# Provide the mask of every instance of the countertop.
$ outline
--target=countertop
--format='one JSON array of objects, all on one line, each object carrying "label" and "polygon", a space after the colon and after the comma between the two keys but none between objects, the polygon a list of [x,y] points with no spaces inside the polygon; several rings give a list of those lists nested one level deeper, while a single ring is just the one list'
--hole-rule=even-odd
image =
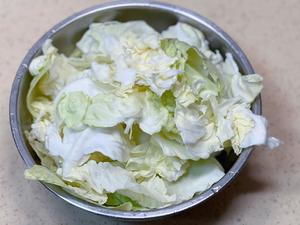
[{"label": "countertop", "polygon": [[[209,18],[219,25],[235,39],[248,56],[256,71],[264,77],[264,83],[265,87],[262,94],[264,115],[269,119],[269,130],[271,134],[282,139],[285,143],[280,148],[272,151],[260,147],[255,150],[247,165],[237,179],[225,190],[203,205],[173,217],[155,222],[149,222],[145,224],[181,224],[190,225],[194,224],[223,225],[300,225],[300,84],[300,12],[300,0],[294,0],[283,1],[279,0],[233,0],[229,1],[209,0],[169,0],[172,2],[191,9]],[[8,104],[11,85],[17,69],[23,57],[35,41],[47,30],[62,19],[82,9],[103,2],[98,0],[0,0],[0,143],[0,225],[60,225],[103,224],[112,225],[131,224],[127,222],[117,221],[93,215],[76,208],[57,198],[37,182],[27,181],[22,177],[25,166],[13,142],[10,131],[8,117]]]}]

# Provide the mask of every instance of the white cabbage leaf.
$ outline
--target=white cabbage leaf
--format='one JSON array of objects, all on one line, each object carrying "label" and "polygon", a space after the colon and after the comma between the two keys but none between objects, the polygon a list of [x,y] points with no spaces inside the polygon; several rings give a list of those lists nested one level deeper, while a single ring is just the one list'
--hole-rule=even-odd
[{"label": "white cabbage leaf", "polygon": [[159,145],[153,142],[148,142],[137,146],[130,150],[130,154],[129,159],[126,164],[126,169],[133,172],[136,179],[141,180],[145,179],[150,178],[155,175],[158,175],[164,179],[171,182],[176,180],[185,173],[188,165],[187,161],[179,159],[178,157],[166,156],[162,151]]},{"label": "white cabbage leaf", "polygon": [[241,153],[242,148],[244,148],[256,145],[261,145],[266,144],[267,138],[267,134],[266,130],[267,122],[265,118],[259,115],[254,114],[249,108],[244,105],[238,105],[232,109],[232,119],[233,123],[234,135],[231,140],[233,148],[236,154]]},{"label": "white cabbage leaf", "polygon": [[198,108],[196,104],[187,108],[179,106],[176,107],[175,114],[174,118],[176,126],[182,138],[184,144],[187,145],[193,144],[197,142],[201,137],[205,136],[206,132],[206,127],[208,123],[207,119],[204,118],[204,116]]},{"label": "white cabbage leaf", "polygon": [[242,75],[240,74],[239,69],[231,53],[227,53],[226,56],[225,61],[216,66],[221,72],[222,76],[220,76],[224,84],[222,88],[223,88],[223,94],[222,92],[224,98],[239,98],[243,101],[247,103],[252,103],[262,90],[263,86],[262,82],[263,78],[258,74]]},{"label": "white cabbage leaf", "polygon": [[168,110],[164,107],[160,101],[160,99],[154,94],[146,91],[144,99],[144,103],[142,113],[142,115],[139,121],[139,125],[142,130],[146,133],[151,135],[160,131],[164,125],[168,122],[168,114],[169,114]]},{"label": "white cabbage leaf", "polygon": [[167,56],[160,47],[160,41],[159,34],[152,28],[143,21],[134,21],[125,23],[114,22],[96,23],[91,25],[89,30],[84,35],[82,39],[76,45],[84,54],[99,53],[109,57],[114,63],[108,67],[107,65],[100,65],[96,63],[92,63],[92,68],[98,80],[105,83],[110,82],[119,82],[123,86],[132,86],[135,82],[141,85],[145,85],[150,87],[152,91],[161,96],[165,91],[170,89],[174,84],[180,71],[172,67],[176,59]]},{"label": "white cabbage leaf", "polygon": [[91,153],[95,152],[99,152],[113,160],[117,160],[121,162],[125,162],[128,160],[129,152],[128,148],[129,148],[128,144],[124,138],[122,137],[118,128],[92,128],[88,127],[82,131],[75,131],[66,127],[63,130],[63,137],[60,136],[58,129],[54,126],[49,126],[47,132],[45,139],[45,145],[50,154],[54,156],[60,156],[63,160],[62,165],[63,171],[63,175],[68,178],[68,174],[73,167],[78,166],[80,162],[88,160],[87,156]]}]

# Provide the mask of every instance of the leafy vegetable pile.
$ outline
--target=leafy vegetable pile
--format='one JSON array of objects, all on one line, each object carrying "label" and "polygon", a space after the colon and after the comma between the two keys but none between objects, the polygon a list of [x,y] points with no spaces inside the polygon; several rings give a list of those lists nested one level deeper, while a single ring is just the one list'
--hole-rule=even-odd
[{"label": "leafy vegetable pile", "polygon": [[[224,176],[223,168],[214,157],[222,150],[232,148],[236,154],[240,154],[243,148],[254,145],[265,144],[267,139],[266,128],[266,120],[261,116],[253,114],[250,109],[250,104],[262,90],[262,77],[256,74],[242,76],[231,54],[226,54],[225,61],[218,51],[214,52],[209,49],[208,43],[200,31],[186,24],[178,23],[159,34],[142,20],[124,23],[112,22],[91,24],[89,29],[78,43],[73,53],[68,57],[62,54],[47,40],[43,46],[43,54],[34,59],[28,68],[33,77],[27,97],[27,106],[34,119],[30,131],[26,131],[27,139],[41,160],[41,165],[36,165],[25,171],[26,178],[39,180],[60,186],[70,193],[95,204],[126,210],[141,210],[164,207],[190,199],[197,193],[203,192]],[[269,142],[276,146],[279,140],[269,137]]]}]

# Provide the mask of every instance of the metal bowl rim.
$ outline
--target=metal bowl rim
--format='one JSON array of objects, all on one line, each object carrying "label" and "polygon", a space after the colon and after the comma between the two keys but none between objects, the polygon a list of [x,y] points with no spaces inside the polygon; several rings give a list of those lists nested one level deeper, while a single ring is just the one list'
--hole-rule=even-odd
[{"label": "metal bowl rim", "polygon": [[[229,35],[207,18],[196,13],[188,9],[170,4],[153,1],[124,0],[96,5],[76,13],[57,24],[42,36],[32,47],[27,53],[18,69],[12,85],[9,106],[9,117],[12,135],[17,148],[27,167],[32,167],[35,163],[28,151],[23,138],[22,131],[19,125],[18,101],[21,81],[28,69],[28,65],[36,53],[41,47],[45,40],[52,37],[56,33],[69,24],[89,14],[107,10],[125,8],[150,8],[161,10],[175,14],[179,14],[204,25],[223,38],[237,54],[245,68],[247,74],[252,74],[254,71],[249,61],[241,49]],[[176,205],[171,206],[164,208],[138,212],[129,212],[110,209],[92,205],[69,194],[53,185],[41,182],[45,187],[57,196],[71,204],[87,211],[100,215],[121,219],[138,220],[159,218],[171,215],[195,206],[205,201],[227,186],[234,179],[244,166],[254,148],[250,148],[244,149],[232,167],[221,180],[216,183],[209,189],[194,198]],[[253,109],[256,114],[262,114],[261,96],[258,96],[253,104]]]}]

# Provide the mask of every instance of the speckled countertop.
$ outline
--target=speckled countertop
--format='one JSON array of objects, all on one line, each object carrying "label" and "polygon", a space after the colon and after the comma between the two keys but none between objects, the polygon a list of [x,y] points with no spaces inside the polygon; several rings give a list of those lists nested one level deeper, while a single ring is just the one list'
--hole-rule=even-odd
[{"label": "speckled countertop", "polygon": [[[190,225],[194,224],[223,225],[300,225],[300,68],[300,0],[283,1],[279,0],[233,0],[229,1],[209,0],[169,0],[172,2],[194,10],[208,17],[230,34],[239,44],[248,56],[256,71],[264,77],[265,88],[262,94],[264,115],[269,119],[270,129],[272,134],[282,139],[285,143],[280,149],[273,151],[257,148],[246,167],[239,176],[227,189],[205,204],[174,217],[164,220],[147,224],[180,224]],[[18,66],[26,52],[37,39],[54,24],[75,12],[103,1],[93,0],[0,0],[0,157],[0,225],[40,225],[119,224],[130,224],[93,215],[71,206],[51,194],[41,185],[37,182],[30,182],[23,179],[23,172],[25,166],[14,145],[10,134],[8,116],[8,103],[11,84]]]}]

